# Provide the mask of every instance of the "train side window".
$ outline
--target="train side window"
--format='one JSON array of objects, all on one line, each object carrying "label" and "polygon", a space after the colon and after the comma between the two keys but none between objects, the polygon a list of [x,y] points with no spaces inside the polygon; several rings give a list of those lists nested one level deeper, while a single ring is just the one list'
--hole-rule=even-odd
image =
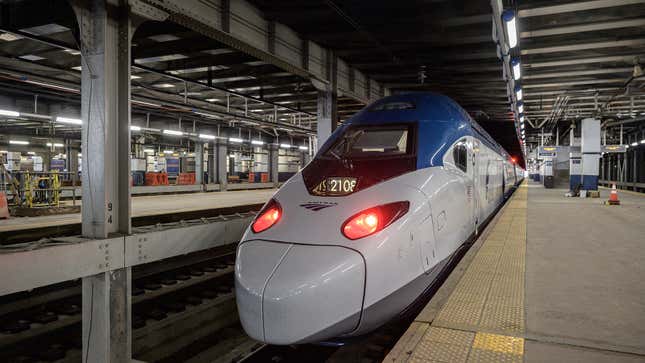
[{"label": "train side window", "polygon": [[456,167],[465,172],[467,171],[467,149],[466,145],[464,141],[461,141],[455,145],[453,149],[453,156],[454,162]]}]

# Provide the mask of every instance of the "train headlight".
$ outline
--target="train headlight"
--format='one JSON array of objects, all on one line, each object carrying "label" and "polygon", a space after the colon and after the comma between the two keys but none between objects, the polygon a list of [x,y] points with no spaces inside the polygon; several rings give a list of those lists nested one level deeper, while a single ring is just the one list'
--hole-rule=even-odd
[{"label": "train headlight", "polygon": [[267,204],[259,213],[252,225],[252,229],[254,233],[259,233],[268,229],[272,226],[279,221],[282,215],[282,209],[279,203],[275,199],[271,199]]},{"label": "train headlight", "polygon": [[359,239],[375,233],[387,227],[399,218],[407,213],[409,209],[409,201],[400,201],[370,208],[357,213],[345,221],[341,228],[342,235],[351,240]]}]

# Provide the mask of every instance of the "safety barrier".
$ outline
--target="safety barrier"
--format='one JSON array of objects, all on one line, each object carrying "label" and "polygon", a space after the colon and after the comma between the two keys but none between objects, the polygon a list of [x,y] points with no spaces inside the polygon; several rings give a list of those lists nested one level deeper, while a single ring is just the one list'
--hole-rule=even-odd
[{"label": "safety barrier", "polygon": [[195,184],[195,173],[179,173],[176,184],[179,185],[190,185]]},{"label": "safety barrier", "polygon": [[145,174],[145,185],[147,186],[168,185],[169,185],[168,178],[168,173],[163,173],[149,172]]}]

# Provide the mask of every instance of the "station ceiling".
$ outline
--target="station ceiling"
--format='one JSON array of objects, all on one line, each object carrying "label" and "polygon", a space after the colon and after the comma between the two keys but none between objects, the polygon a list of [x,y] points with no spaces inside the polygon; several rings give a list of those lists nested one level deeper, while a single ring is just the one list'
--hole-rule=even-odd
[{"label": "station ceiling", "polygon": [[[492,37],[493,17],[490,0],[443,0],[369,1],[311,0],[304,2],[281,0],[249,0],[268,20],[283,23],[305,38],[332,50],[345,61],[392,91],[427,90],[443,93],[453,98],[466,109],[513,155],[520,155],[514,112],[497,47]],[[553,136],[557,127],[563,138],[571,120],[594,115],[608,122],[623,123],[627,130],[642,127],[645,110],[645,83],[641,70],[645,57],[645,0],[593,0],[589,1],[535,0],[503,0],[503,8],[516,10],[520,45],[510,52],[521,60],[524,111],[528,142],[537,143],[540,131]],[[166,22],[145,22],[135,33],[133,43],[133,113],[155,113],[175,117],[185,115],[185,105],[219,116],[197,119],[200,123],[264,129],[267,133],[275,132],[275,125],[265,125],[263,121],[276,119],[296,126],[281,132],[298,133],[315,120],[317,93],[309,80],[174,23]],[[6,91],[42,94],[71,102],[78,98],[78,92],[69,91],[80,86],[81,59],[76,42],[77,25],[70,7],[65,0],[43,1],[26,0],[1,3],[0,11],[0,87]],[[343,120],[364,106],[361,101],[340,95],[339,113]],[[46,87],[36,82],[53,82],[64,88]],[[23,120],[21,127],[29,127],[31,120]]]}]

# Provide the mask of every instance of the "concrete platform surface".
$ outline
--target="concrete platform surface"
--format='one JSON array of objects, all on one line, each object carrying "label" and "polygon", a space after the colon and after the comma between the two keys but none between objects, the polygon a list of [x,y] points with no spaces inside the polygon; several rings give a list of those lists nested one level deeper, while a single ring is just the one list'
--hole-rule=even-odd
[{"label": "concrete platform surface", "polygon": [[645,225],[645,195],[619,191],[622,204],[618,206],[603,205],[610,191],[601,188],[601,199],[565,198],[565,189],[546,189],[538,183],[525,182],[495,218],[386,358],[387,362],[645,362]]},{"label": "concrete platform surface", "polygon": [[[132,198],[132,217],[160,215],[184,212],[188,211],[230,207],[251,204],[264,203],[275,193],[276,189],[260,189],[256,190],[247,190],[201,193],[165,195],[141,196]],[[81,223],[81,213],[69,214],[34,217],[15,217],[8,219],[0,219],[0,232],[16,231],[26,229],[39,228],[70,224]]]}]

